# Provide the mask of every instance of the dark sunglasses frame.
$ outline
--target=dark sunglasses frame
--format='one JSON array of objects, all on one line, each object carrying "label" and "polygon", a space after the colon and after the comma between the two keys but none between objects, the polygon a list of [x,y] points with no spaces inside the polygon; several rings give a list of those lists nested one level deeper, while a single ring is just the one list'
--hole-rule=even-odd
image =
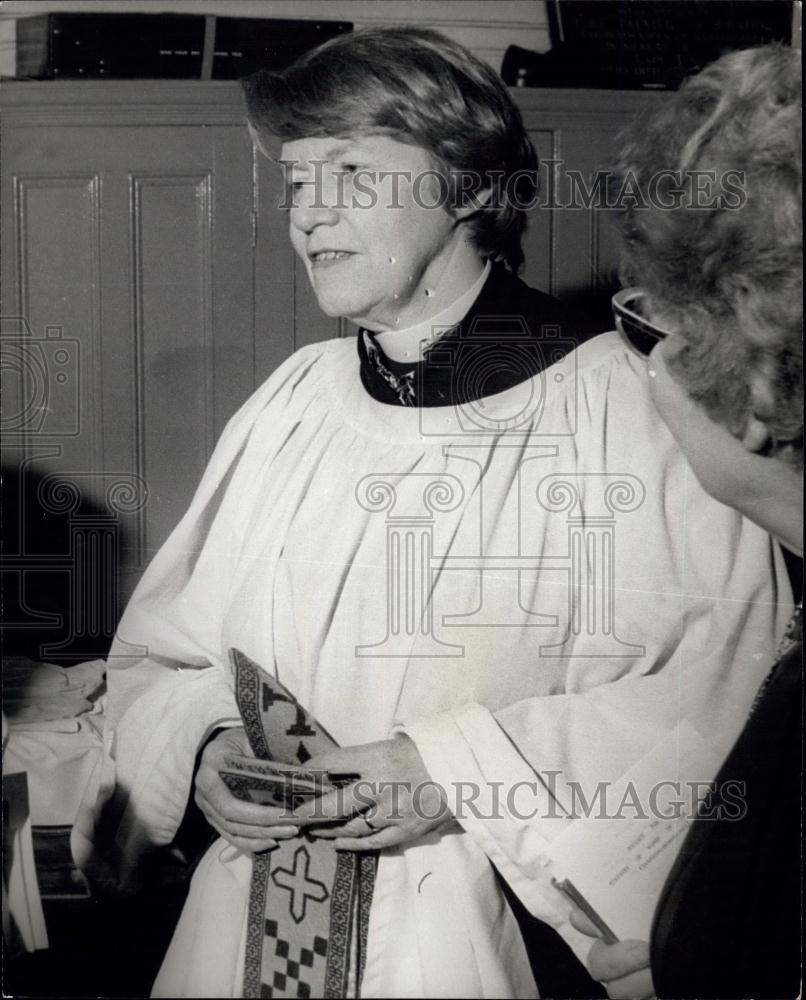
[{"label": "dark sunglasses frame", "polygon": [[668,336],[667,332],[648,321],[642,314],[642,305],[648,296],[644,290],[632,287],[620,290],[612,299],[612,305],[616,326],[622,337],[634,352],[645,358],[657,344]]}]

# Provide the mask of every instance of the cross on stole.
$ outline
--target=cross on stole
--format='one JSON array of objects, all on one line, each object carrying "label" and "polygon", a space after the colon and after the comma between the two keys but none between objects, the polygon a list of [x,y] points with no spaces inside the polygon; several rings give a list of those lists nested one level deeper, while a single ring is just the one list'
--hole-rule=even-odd
[{"label": "cross on stole", "polygon": [[262,704],[262,711],[266,711],[276,702],[288,702],[291,700],[287,696],[277,692],[266,683],[261,684]]},{"label": "cross on stole", "polygon": [[286,735],[301,736],[315,736],[316,732],[308,723],[306,719],[306,714],[303,708],[298,703],[296,706],[296,721],[286,731]]},{"label": "cross on stole", "polygon": [[294,853],[294,865],[293,870],[278,868],[273,871],[271,877],[275,884],[289,893],[289,910],[295,922],[300,923],[305,917],[308,899],[321,903],[328,899],[329,895],[327,888],[322,882],[309,877],[310,856],[306,847],[302,844]]}]

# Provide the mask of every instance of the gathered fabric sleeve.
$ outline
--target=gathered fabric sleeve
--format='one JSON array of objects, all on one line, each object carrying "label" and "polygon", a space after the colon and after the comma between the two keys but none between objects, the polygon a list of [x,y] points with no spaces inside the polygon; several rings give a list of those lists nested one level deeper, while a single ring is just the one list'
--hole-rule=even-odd
[{"label": "gathered fabric sleeve", "polygon": [[[616,629],[644,646],[641,654],[608,660],[589,655],[584,630],[568,656],[563,683],[543,694],[539,678],[552,661],[543,661],[535,639],[533,695],[491,706],[474,699],[433,715],[411,713],[397,728],[413,738],[431,778],[445,789],[458,821],[533,914],[555,926],[584,960],[591,941],[568,925],[568,906],[551,885],[545,866],[551,840],[565,829],[582,801],[592,802],[601,783],[616,782],[684,719],[704,737],[709,750],[702,771],[724,758],[737,737],[791,612],[791,595],[780,550],[764,531],[706,495],[654,411],[634,371],[610,367],[607,393],[591,374],[590,424],[578,438],[577,471],[598,460],[602,469],[639,471],[647,496],[641,509],[618,523],[616,574]],[[716,773],[677,774],[674,759],[657,779],[711,781]]]},{"label": "gathered fabric sleeve", "polygon": [[[648,673],[630,676],[583,691],[526,698],[495,712],[473,701],[436,716],[407,721],[402,728],[415,742],[431,778],[444,789],[461,825],[493,863],[532,914],[556,927],[584,961],[591,942],[568,924],[568,906],[551,887],[544,867],[551,840],[567,826],[569,816],[594,800],[601,783],[617,781],[683,719],[688,719],[709,744],[708,760],[724,758],[738,734],[770,660],[758,651],[760,633],[769,629],[769,609],[727,604],[721,609],[735,624],[736,643],[709,650],[708,626],[694,610],[683,618],[682,631],[689,636],[675,652],[674,663],[652,664]],[[679,774],[672,760],[657,780],[712,781],[712,770]]]},{"label": "gathered fabric sleeve", "polygon": [[[718,653],[689,662],[686,697],[681,698],[681,674],[674,669],[623,679],[579,693],[546,695],[522,700],[496,712],[472,702],[440,715],[408,722],[403,729],[414,740],[432,779],[450,791],[463,783],[483,790],[471,809],[461,809],[460,822],[471,833],[527,905],[539,910],[542,904],[532,893],[548,844],[564,828],[581,792],[591,802],[600,782],[615,782],[684,718],[726,753],[740,726],[739,719],[729,717],[721,698],[730,699],[743,720],[759,677],[752,658],[749,672],[753,679],[743,698],[731,693],[714,676],[720,669]],[[697,774],[690,777],[709,781],[713,774]]]},{"label": "gathered fabric sleeve", "polygon": [[[242,549],[249,505],[255,500],[250,461],[270,461],[272,450],[282,445],[283,424],[293,423],[300,403],[295,390],[318,361],[321,352],[314,347],[299,351],[282,365],[230,420],[217,445],[188,510],[147,569],[120,622],[108,661],[103,757],[88,788],[73,831],[72,848],[77,865],[91,872],[116,867],[103,873],[102,880],[125,884],[146,849],[171,842],[183,817],[191,786],[197,752],[215,729],[240,724],[221,635],[237,553]],[[267,436],[266,427],[277,431]]]}]

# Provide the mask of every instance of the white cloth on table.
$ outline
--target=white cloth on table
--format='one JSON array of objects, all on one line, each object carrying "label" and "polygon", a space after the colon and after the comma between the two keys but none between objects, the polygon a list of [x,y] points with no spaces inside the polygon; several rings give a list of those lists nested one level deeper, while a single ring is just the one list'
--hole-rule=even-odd
[{"label": "white cloth on table", "polygon": [[104,683],[105,665],[103,659],[88,661],[68,667],[18,656],[3,657],[3,678],[2,683],[4,712],[11,725],[20,727],[34,723],[71,718],[92,710]]},{"label": "white cloth on table", "polygon": [[[238,722],[226,652],[234,645],[275,674],[343,746],[387,738],[398,727],[412,734],[435,780],[494,781],[534,780],[534,771],[559,770],[563,781],[617,778],[681,718],[710,710],[711,738],[728,752],[792,609],[781,554],[763,531],[705,495],[654,410],[647,392],[647,368],[611,333],[589,342],[568,359],[525,384],[475,404],[478,426],[458,425],[454,407],[419,409],[378,404],[361,387],[352,341],[334,341],[302,349],[280,367],[229,422],[187,514],[151,564],[121,622],[108,673],[110,723],[100,802],[116,780],[117,848],[124,867],[136,865],[141,850],[170,841],[184,811],[197,748],[214,727]],[[381,855],[371,918],[363,997],[535,996],[524,946],[488,859],[492,860],[534,914],[554,925],[582,956],[591,942],[570,929],[564,902],[545,881],[539,860],[559,821],[470,818],[438,835]],[[249,864],[218,841],[202,862],[155,989],[162,996],[239,995]],[[621,642],[642,645],[601,657],[602,630],[581,624],[561,658],[545,648],[564,641],[578,594],[568,580],[569,512],[536,503],[537,486],[553,473],[577,486],[588,525],[600,514],[603,477],[627,478],[644,500],[634,510],[617,514],[613,533],[615,629]],[[406,530],[433,569],[430,614],[421,614],[416,588],[407,592],[418,633],[403,650],[406,619],[390,620],[388,559],[401,552],[416,561]],[[497,414],[505,419],[528,392],[541,401],[529,418],[531,433],[481,432]],[[74,851],[88,865],[97,833],[89,808],[75,829]],[[551,559],[553,568],[507,568],[512,555]],[[479,555],[502,557],[495,570],[478,571]],[[467,556],[469,567],[446,566],[444,556]],[[126,656],[129,644],[147,646],[148,657]],[[431,541],[423,543],[422,518],[431,516]]]},{"label": "white cloth on table", "polygon": [[105,664],[103,660],[90,661],[69,667],[17,657],[3,659],[3,704],[9,732],[3,759],[4,772],[23,770],[27,775],[30,814],[33,825],[72,825],[102,753],[103,719],[99,697],[104,680]]}]

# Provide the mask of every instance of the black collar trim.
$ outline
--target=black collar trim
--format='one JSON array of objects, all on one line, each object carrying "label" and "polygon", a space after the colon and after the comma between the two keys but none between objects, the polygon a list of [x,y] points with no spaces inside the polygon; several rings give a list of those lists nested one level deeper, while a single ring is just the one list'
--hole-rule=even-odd
[{"label": "black collar trim", "polygon": [[373,333],[361,327],[357,339],[361,381],[366,391],[377,401],[391,405],[418,407],[459,405],[499,393],[530,379],[565,356],[585,339],[563,306],[554,299],[528,287],[514,275],[498,265],[493,268],[478,297],[462,321],[429,346],[420,361],[409,363],[396,362],[384,352]]}]

